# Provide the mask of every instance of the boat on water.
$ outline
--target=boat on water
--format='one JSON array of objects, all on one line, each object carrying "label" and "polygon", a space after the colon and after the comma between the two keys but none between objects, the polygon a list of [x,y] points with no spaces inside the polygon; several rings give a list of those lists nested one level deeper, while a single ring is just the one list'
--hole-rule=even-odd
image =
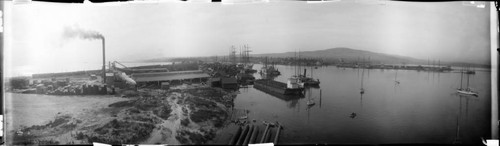
[{"label": "boat on water", "polygon": [[277,93],[283,95],[301,95],[303,94],[304,86],[300,81],[298,78],[293,78],[293,77],[288,79],[287,83],[284,83],[272,80],[266,79],[259,79],[254,81],[254,88],[258,89],[263,90],[266,92],[272,92]]},{"label": "boat on water", "polygon": [[354,112],[352,113],[351,113],[349,117],[353,119],[354,118],[358,115]]},{"label": "boat on water", "polygon": [[469,74],[475,74],[475,71],[473,70],[468,70],[464,73]]},{"label": "boat on water", "polygon": [[276,68],[274,64],[270,65],[268,63],[268,59],[266,56],[266,59],[264,63],[264,65],[265,66],[261,67],[260,74],[263,76],[276,76],[281,75],[281,74],[277,68]]},{"label": "boat on water", "polygon": [[246,64],[245,64],[240,68],[242,73],[251,74],[255,73],[258,71],[254,69],[253,68],[253,64],[248,63]]},{"label": "boat on water", "polygon": [[244,73],[246,72],[242,70],[241,72],[236,75],[237,80],[242,84],[252,84],[254,82],[255,78],[252,74],[246,73]]},{"label": "boat on water", "polygon": [[[300,71],[300,66],[298,72],[299,70],[298,77],[301,79],[299,80],[305,84],[303,85],[310,87],[310,86],[314,87],[318,87],[320,83],[319,79],[314,79],[313,76],[313,66],[311,66],[311,77],[307,77],[307,70],[308,69],[304,68],[304,72],[301,76]],[[299,65],[300,63],[300,58],[299,60]]]},{"label": "boat on water", "polygon": [[300,79],[304,84],[306,86],[319,86],[320,82],[319,79],[314,79],[312,76],[312,66],[311,68],[311,77],[307,77],[306,74],[307,69],[304,69],[304,73],[303,75],[299,75]]},{"label": "boat on water", "polygon": [[398,81],[397,78],[397,71],[396,69],[395,80],[395,84],[399,85],[400,83],[399,79]]},{"label": "boat on water", "polygon": [[306,103],[308,107],[306,108],[310,108],[315,105],[315,102],[313,98],[311,98],[312,91],[311,93],[312,90],[310,89],[305,91],[306,93],[307,91],[308,97],[307,102]]},{"label": "boat on water", "polygon": [[315,103],[314,100],[308,100],[307,103],[308,106],[312,106],[316,104]]},{"label": "boat on water", "polygon": [[262,75],[269,76],[277,76],[281,74],[274,66],[266,66],[262,67],[260,72]]},{"label": "boat on water", "polygon": [[478,95],[478,93],[474,91],[473,91],[469,88],[465,88],[467,89],[457,89],[457,92],[460,93],[468,95],[472,95],[477,97]]},{"label": "boat on water", "polygon": [[466,72],[467,76],[466,88],[463,88],[462,84],[463,80],[463,76],[464,72],[462,68],[461,75],[461,79],[460,88],[457,89],[457,92],[461,94],[470,95],[478,97],[478,93],[477,91],[473,91],[469,86],[469,75],[471,74],[467,74]]}]

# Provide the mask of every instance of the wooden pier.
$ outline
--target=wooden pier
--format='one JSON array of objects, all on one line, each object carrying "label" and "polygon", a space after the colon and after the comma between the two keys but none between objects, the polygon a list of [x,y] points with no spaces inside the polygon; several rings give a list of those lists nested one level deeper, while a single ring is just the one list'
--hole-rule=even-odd
[{"label": "wooden pier", "polygon": [[[263,132],[259,134],[260,130],[261,126],[257,125],[247,125],[242,128],[241,126],[235,131],[235,135],[231,138],[231,140],[228,145],[232,145],[243,146],[250,144],[267,143],[271,143],[278,144],[279,140],[280,132],[281,134],[282,125],[276,125],[272,126],[271,124],[266,124],[266,126]],[[257,138],[260,136],[260,139]],[[274,136],[274,139],[270,139],[273,138]],[[272,131],[275,130],[275,132]]]}]

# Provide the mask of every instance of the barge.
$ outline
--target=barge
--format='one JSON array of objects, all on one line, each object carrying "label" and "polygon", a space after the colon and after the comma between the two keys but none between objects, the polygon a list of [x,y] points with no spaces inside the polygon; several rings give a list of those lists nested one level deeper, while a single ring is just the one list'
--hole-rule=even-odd
[{"label": "barge", "polygon": [[303,95],[304,87],[302,86],[304,85],[299,83],[300,81],[293,78],[290,78],[288,82],[286,84],[281,82],[276,81],[267,79],[259,79],[254,81],[254,88],[261,90],[268,93],[274,93],[282,95]]}]

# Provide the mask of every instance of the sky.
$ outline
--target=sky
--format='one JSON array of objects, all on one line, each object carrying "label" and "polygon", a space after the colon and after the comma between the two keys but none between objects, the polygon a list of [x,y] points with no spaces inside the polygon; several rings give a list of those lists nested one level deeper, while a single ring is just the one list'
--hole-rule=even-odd
[{"label": "sky", "polygon": [[102,44],[100,39],[90,39],[76,36],[66,35],[68,28],[101,34],[106,39],[106,61],[124,61],[141,60],[165,57],[175,57],[227,55],[231,46],[249,45],[253,54],[288,52],[298,50],[305,51],[320,50],[338,47],[346,47],[354,49],[405,56],[426,60],[459,61],[478,63],[490,63],[490,37],[489,4],[484,8],[465,5],[461,2],[399,2],[387,1],[379,3],[362,3],[360,0],[313,4],[304,2],[275,2],[267,3],[222,5],[218,3],[143,3],[129,4],[125,3],[105,4],[62,4],[39,2],[33,2],[29,4],[13,4],[6,1],[5,26],[6,31],[5,68],[12,69],[5,72],[6,76],[27,75],[35,73],[70,71],[93,68],[102,61]]}]

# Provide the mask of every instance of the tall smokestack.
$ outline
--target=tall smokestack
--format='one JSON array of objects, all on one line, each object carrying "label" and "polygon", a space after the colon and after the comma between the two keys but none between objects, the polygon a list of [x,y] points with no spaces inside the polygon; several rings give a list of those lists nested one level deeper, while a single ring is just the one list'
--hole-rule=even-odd
[{"label": "tall smokestack", "polygon": [[103,84],[106,84],[106,77],[105,62],[105,39],[102,35],[101,37],[102,41],[102,48],[103,64],[102,68],[103,76]]},{"label": "tall smokestack", "polygon": [[76,26],[72,27],[65,27],[63,34],[63,37],[68,38],[77,38],[93,40],[96,39],[101,39],[102,41],[102,45],[103,61],[103,65],[102,69],[103,75],[103,81],[104,85],[106,82],[106,78],[105,61],[105,39],[103,35],[98,32],[89,30],[85,30]]}]

